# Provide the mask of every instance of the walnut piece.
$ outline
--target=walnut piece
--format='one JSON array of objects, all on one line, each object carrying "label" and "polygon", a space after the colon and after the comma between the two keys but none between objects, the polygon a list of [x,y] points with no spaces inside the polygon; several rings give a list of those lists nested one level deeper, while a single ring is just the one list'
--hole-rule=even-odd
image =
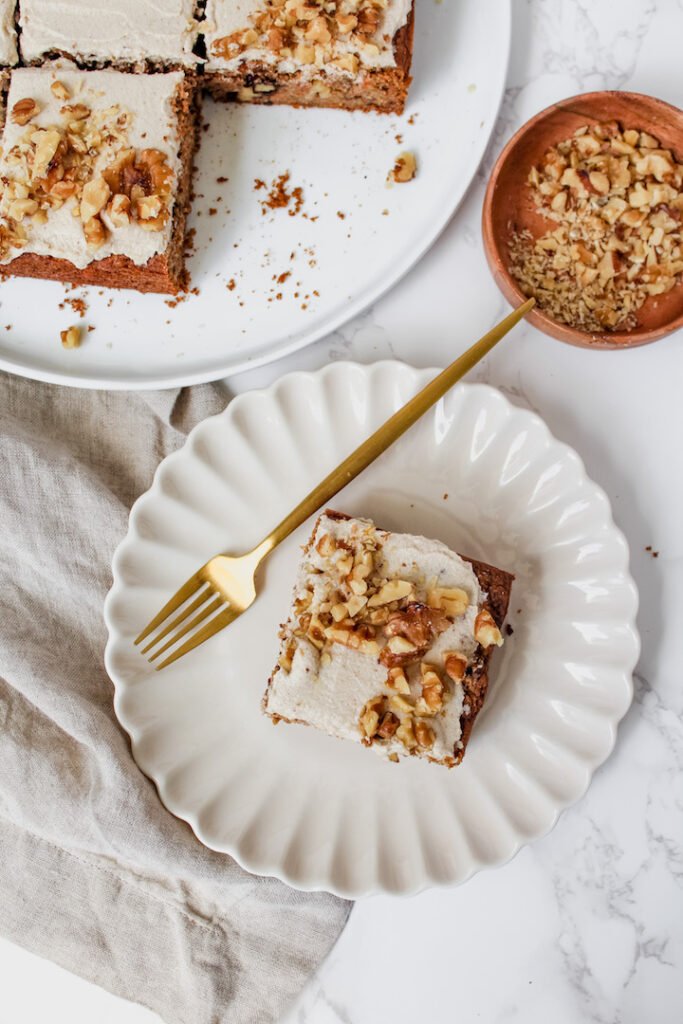
[{"label": "walnut piece", "polygon": [[87,182],[83,187],[80,204],[80,212],[81,220],[85,222],[96,216],[106,205],[110,195],[110,189],[107,183],[103,177],[96,177]]},{"label": "walnut piece", "polygon": [[443,652],[445,671],[454,682],[460,682],[464,677],[467,666],[467,659],[464,655],[456,651],[448,650]]},{"label": "walnut piece", "polygon": [[411,595],[413,591],[413,584],[408,581],[398,579],[394,579],[385,583],[380,587],[379,591],[370,597],[368,601],[368,607],[376,607],[400,600]]},{"label": "walnut piece", "polygon": [[11,112],[11,120],[18,125],[23,126],[39,113],[41,109],[35,100],[31,98],[23,98],[15,103]]},{"label": "walnut piece", "polygon": [[71,349],[79,347],[80,343],[80,329],[78,326],[74,325],[60,332],[62,346],[67,349]]},{"label": "walnut piece", "polygon": [[448,617],[455,618],[465,613],[469,604],[469,599],[466,591],[460,588],[446,588],[434,587],[428,592],[427,601],[429,606],[443,610]]},{"label": "walnut piece", "polygon": [[449,627],[450,623],[446,615],[439,609],[431,608],[419,602],[415,601],[408,604],[404,610],[393,612],[383,630],[388,637],[401,636],[407,639],[418,648],[424,648],[437,636]]},{"label": "walnut piece", "polygon": [[414,725],[414,732],[417,743],[421,748],[431,749],[435,741],[435,735],[433,730],[429,724],[423,721],[417,720]]},{"label": "walnut piece", "polygon": [[54,96],[62,100],[66,100],[70,99],[70,93],[67,87],[60,80],[55,80],[51,85],[51,90]]},{"label": "walnut piece", "polygon": [[387,184],[398,183],[405,183],[410,181],[415,177],[417,170],[416,158],[411,152],[405,151],[400,154],[397,158],[394,166],[389,173],[387,180]]},{"label": "walnut piece", "polygon": [[475,620],[474,631],[475,639],[485,648],[493,645],[500,646],[504,643],[502,636],[488,609],[484,609],[478,613]]}]

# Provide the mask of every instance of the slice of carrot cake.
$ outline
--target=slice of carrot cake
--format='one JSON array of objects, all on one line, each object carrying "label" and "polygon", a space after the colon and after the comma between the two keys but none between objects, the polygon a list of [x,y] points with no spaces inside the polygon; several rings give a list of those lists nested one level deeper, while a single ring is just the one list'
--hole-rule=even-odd
[{"label": "slice of carrot cake", "polygon": [[0,269],[1,273],[145,291],[176,292],[184,285],[183,243],[196,131],[196,90],[193,77],[176,72],[142,75],[108,70],[82,71],[64,61],[41,68],[22,68],[11,72],[0,158]]},{"label": "slice of carrot cake", "polygon": [[328,510],[318,519],[299,566],[289,619],[283,627],[280,657],[264,695],[263,709],[272,719],[309,724],[333,736],[360,742],[393,761],[416,755],[452,768],[462,760],[473,726],[486,696],[491,652],[503,643],[500,630],[506,614],[513,576],[503,570],[459,556],[437,540],[379,530],[369,519],[355,519]]},{"label": "slice of carrot cake", "polygon": [[207,56],[207,86],[216,98],[261,103],[281,103],[402,113],[409,85],[413,38],[413,0],[338,0],[334,4],[323,0],[208,0],[204,28]]},{"label": "slice of carrot cake", "polygon": [[88,65],[111,65],[119,69],[148,70],[152,68],[166,69],[193,66],[198,62],[194,52],[199,26],[196,16],[196,0],[109,0],[95,4],[88,0],[22,0],[20,7],[20,45],[23,60],[27,63],[41,62],[47,58],[66,56]]}]

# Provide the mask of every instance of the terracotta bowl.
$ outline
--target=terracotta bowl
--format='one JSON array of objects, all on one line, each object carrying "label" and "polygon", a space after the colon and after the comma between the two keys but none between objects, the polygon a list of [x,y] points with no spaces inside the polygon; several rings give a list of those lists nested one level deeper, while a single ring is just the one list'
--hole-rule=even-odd
[{"label": "terracotta bowl", "polygon": [[[548,148],[570,137],[582,125],[611,120],[618,120],[624,129],[637,128],[652,134],[664,148],[671,149],[679,162],[683,161],[683,111],[658,99],[630,92],[604,91],[575,96],[548,107],[528,121],[509,141],[498,158],[489,181],[484,203],[482,226],[484,246],[489,266],[500,289],[509,302],[516,306],[526,298],[509,272],[509,243],[513,233],[528,230],[536,238],[555,225],[536,212],[526,180],[531,166],[538,163]],[[683,326],[683,285],[679,282],[671,291],[648,299],[638,312],[636,326],[629,331],[590,333],[557,322],[537,309],[531,311],[527,319],[551,337],[579,346],[606,349],[619,349],[650,343]]]}]

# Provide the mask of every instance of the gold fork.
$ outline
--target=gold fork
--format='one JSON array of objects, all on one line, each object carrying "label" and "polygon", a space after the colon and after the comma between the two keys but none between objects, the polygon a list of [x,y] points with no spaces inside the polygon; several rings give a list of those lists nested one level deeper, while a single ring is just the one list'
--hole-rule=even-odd
[{"label": "gold fork", "polygon": [[[184,655],[232,622],[254,602],[256,596],[255,573],[262,560],[292,532],[370,464],[413,424],[502,339],[505,335],[535,304],[532,297],[504,319],[427,385],[342,462],[278,525],[252,551],[240,556],[221,554],[213,557],[190,578],[142,631],[135,641],[138,645],[159,630],[141,651],[148,654],[152,663],[190,632],[190,637],[155,667],[159,670]],[[171,615],[182,608],[179,614],[167,622]]]}]

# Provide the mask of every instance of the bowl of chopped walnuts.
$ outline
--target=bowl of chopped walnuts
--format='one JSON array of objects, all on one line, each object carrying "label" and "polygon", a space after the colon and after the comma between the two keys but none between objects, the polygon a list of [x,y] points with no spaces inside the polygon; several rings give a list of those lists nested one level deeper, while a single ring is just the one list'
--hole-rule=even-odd
[{"label": "bowl of chopped walnuts", "polygon": [[514,306],[534,295],[537,304],[527,318],[551,337],[580,346],[615,349],[650,343],[683,326],[683,111],[660,100],[635,93],[606,91],[583,94],[554,104],[528,121],[506,145],[493,168],[484,203],[482,229],[487,261],[503,294]]}]

